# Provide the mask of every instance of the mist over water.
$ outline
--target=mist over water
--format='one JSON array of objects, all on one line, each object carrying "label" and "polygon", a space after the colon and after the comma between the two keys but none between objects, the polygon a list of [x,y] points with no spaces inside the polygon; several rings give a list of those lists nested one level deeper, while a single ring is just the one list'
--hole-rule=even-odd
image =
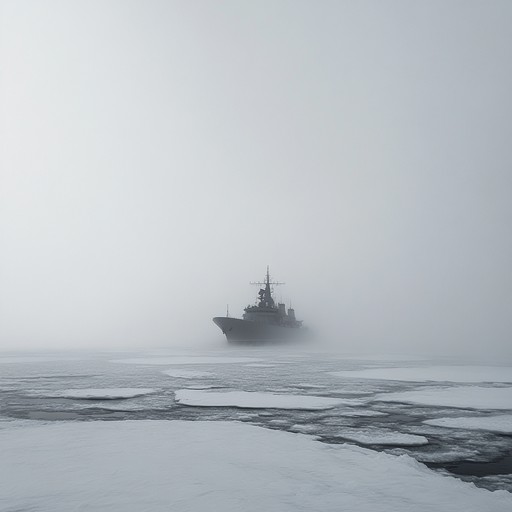
[{"label": "mist over water", "polygon": [[135,347],[225,347],[223,336],[210,319],[229,310],[238,317],[258,292],[248,281],[262,279],[268,263],[273,277],[287,283],[275,291],[329,348],[349,353],[420,354],[482,360],[510,360],[512,317],[511,165],[512,5],[506,1],[426,2],[240,2],[95,1],[0,2],[0,313],[0,348],[7,350],[129,349]]}]

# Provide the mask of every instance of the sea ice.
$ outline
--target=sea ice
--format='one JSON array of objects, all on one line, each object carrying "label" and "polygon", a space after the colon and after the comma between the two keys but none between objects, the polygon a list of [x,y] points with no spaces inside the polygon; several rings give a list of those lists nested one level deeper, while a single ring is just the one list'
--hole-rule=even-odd
[{"label": "sea ice", "polygon": [[260,359],[247,357],[224,357],[202,356],[177,356],[175,357],[170,357],[134,358],[114,360],[114,363],[132,364],[151,365],[171,365],[175,364],[179,365],[184,364],[214,364],[237,363],[251,363],[260,361]]},{"label": "sea ice", "polygon": [[175,398],[178,403],[191,406],[214,407],[264,408],[314,410],[330,409],[337,405],[343,404],[347,401],[342,399],[312,396],[287,394],[277,394],[265,392],[254,392],[236,391],[214,392],[185,389],[175,391]]},{"label": "sea ice", "polygon": [[428,444],[429,442],[426,437],[380,429],[365,429],[345,428],[340,431],[339,435],[345,439],[368,445],[389,445],[412,446],[419,446]]},{"label": "sea ice", "polygon": [[155,389],[149,388],[89,388],[87,389],[69,389],[45,395],[46,397],[57,398],[68,398],[88,400],[111,400],[132,398],[149,394],[155,392]]},{"label": "sea ice", "polygon": [[67,512],[74,510],[125,512],[184,510],[191,512],[210,510],[230,512],[284,512],[309,511],[338,512],[342,510],[365,512],[509,512],[512,508],[512,496],[505,491],[491,492],[451,477],[437,474],[407,456],[396,457],[347,444],[334,446],[321,443],[307,436],[262,428],[235,422],[142,421],[70,422],[0,430],[0,450],[2,457],[0,468],[0,510],[36,510],[40,512]]},{"label": "sea ice", "polygon": [[375,400],[390,402],[401,402],[427,405],[463,408],[486,409],[512,409],[512,387],[501,388],[493,387],[486,387],[467,386],[463,387],[425,388],[419,390],[380,394],[375,396]]},{"label": "sea ice", "polygon": [[161,372],[171,377],[187,379],[200,378],[205,377],[209,377],[214,375],[212,372],[202,371],[185,370],[175,369],[170,369]]},{"label": "sea ice", "polygon": [[335,376],[359,379],[375,379],[419,382],[424,381],[469,382],[512,382],[512,367],[494,366],[432,366],[428,367],[406,367],[378,368],[359,370],[331,372]]},{"label": "sea ice", "polygon": [[451,428],[473,430],[485,430],[499,433],[512,434],[512,415],[501,415],[474,417],[452,417],[432,419],[423,422],[430,425]]},{"label": "sea ice", "polygon": [[383,412],[367,409],[362,409],[349,408],[338,411],[340,416],[349,417],[368,417],[385,416],[389,414]]}]

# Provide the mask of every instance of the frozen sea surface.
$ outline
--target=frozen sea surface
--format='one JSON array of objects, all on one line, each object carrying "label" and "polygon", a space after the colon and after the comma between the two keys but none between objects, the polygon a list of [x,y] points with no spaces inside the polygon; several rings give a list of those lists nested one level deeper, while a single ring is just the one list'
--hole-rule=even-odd
[{"label": "frozen sea surface", "polygon": [[348,445],[329,446],[303,435],[275,431],[235,422],[146,421],[115,422],[71,422],[49,425],[28,426],[17,430],[0,430],[0,450],[2,457],[0,468],[0,509],[12,511],[67,512],[74,510],[125,512],[184,510],[192,512],[199,511],[295,512],[299,510],[331,512],[350,510],[365,512],[432,512],[509,512],[512,508],[512,495],[503,491],[493,493],[435,473],[408,456],[397,457]]},{"label": "frozen sea surface", "polygon": [[[481,488],[512,491],[512,438],[507,417],[512,415],[512,389],[505,376],[511,369],[501,365],[494,381],[488,367],[465,366],[408,358],[357,358],[311,351],[292,353],[288,350],[265,348],[233,349],[225,346],[209,351],[155,351],[142,353],[32,354],[5,354],[0,357],[0,430],[15,436],[27,427],[109,422],[119,426],[131,420],[206,422],[214,428],[214,422],[239,422],[296,435],[310,434],[322,445],[336,449],[343,445],[366,447],[361,453],[367,458],[385,452],[394,456],[405,454],[430,467],[421,466],[425,476],[438,473],[469,481]],[[395,378],[363,378],[360,373],[381,370]],[[405,379],[412,367],[423,369],[422,379]],[[478,384],[465,378],[468,373],[479,377]],[[116,454],[114,444],[110,454]]]}]

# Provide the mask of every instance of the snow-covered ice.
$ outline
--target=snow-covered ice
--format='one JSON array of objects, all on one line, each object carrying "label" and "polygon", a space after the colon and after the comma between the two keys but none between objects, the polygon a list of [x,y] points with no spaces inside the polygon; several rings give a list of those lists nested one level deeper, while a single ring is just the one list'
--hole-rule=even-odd
[{"label": "snow-covered ice", "polygon": [[199,378],[206,377],[210,377],[214,375],[212,372],[202,371],[187,370],[175,369],[168,369],[161,372],[171,377],[187,379]]},{"label": "snow-covered ice", "polygon": [[345,439],[368,445],[390,445],[413,446],[419,446],[428,444],[429,442],[427,438],[423,436],[415,435],[380,429],[366,429],[344,428],[338,434]]},{"label": "snow-covered ice", "polygon": [[512,367],[496,366],[430,366],[426,367],[402,367],[376,368],[360,370],[331,372],[335,376],[360,379],[375,379],[419,382],[426,381],[457,382],[503,382],[505,383],[512,382]]},{"label": "snow-covered ice", "polygon": [[46,397],[51,397],[68,398],[88,400],[109,400],[133,398],[156,392],[154,388],[88,388],[86,389],[68,389],[56,392],[45,394]]},{"label": "snow-covered ice", "polygon": [[234,422],[141,421],[72,422],[24,427],[10,430],[0,430],[0,450],[2,457],[0,468],[0,510],[36,510],[40,512],[67,512],[74,510],[125,512],[184,510],[194,512],[210,510],[230,512],[295,512],[299,510],[330,512],[345,510],[364,512],[509,512],[512,508],[512,496],[505,491],[491,492],[453,478],[437,474],[407,456],[393,456],[347,444],[334,446],[316,441],[308,436],[266,429]]},{"label": "snow-covered ice", "polygon": [[217,392],[183,389],[175,391],[175,398],[178,403],[191,406],[214,407],[264,408],[289,409],[312,410],[317,410],[330,409],[337,405],[346,403],[345,399],[332,398],[302,395],[286,394],[277,394],[265,392],[256,392],[234,391]]},{"label": "snow-covered ice", "polygon": [[475,417],[458,417],[438,418],[424,421],[424,423],[435,426],[460,429],[475,430],[485,430],[499,433],[512,434],[512,415],[508,414],[509,415],[499,415]]},{"label": "snow-covered ice", "polygon": [[462,408],[487,409],[508,409],[512,410],[512,387],[498,388],[500,387],[487,387],[465,386],[462,387],[424,388],[419,390],[379,394],[375,396],[375,400],[393,402],[415,403],[416,404]]},{"label": "snow-covered ice", "polygon": [[177,356],[175,357],[167,357],[135,358],[131,358],[115,360],[111,362],[118,363],[129,364],[152,365],[177,365],[188,364],[192,365],[197,364],[217,364],[240,363],[251,363],[261,361],[257,358],[243,357],[226,357],[204,356]]}]

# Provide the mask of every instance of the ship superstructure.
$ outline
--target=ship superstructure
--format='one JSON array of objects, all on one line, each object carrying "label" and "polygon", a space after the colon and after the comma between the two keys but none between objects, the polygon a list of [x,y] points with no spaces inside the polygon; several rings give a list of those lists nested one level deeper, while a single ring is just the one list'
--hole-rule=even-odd
[{"label": "ship superstructure", "polygon": [[271,280],[268,266],[264,282],[251,282],[261,287],[258,293],[257,304],[246,306],[242,319],[233,318],[229,316],[213,318],[214,323],[219,326],[229,342],[263,342],[293,339],[302,327],[302,321],[296,320],[295,311],[290,307],[287,311],[284,303],[276,304],[272,294],[274,286],[285,284]]}]

